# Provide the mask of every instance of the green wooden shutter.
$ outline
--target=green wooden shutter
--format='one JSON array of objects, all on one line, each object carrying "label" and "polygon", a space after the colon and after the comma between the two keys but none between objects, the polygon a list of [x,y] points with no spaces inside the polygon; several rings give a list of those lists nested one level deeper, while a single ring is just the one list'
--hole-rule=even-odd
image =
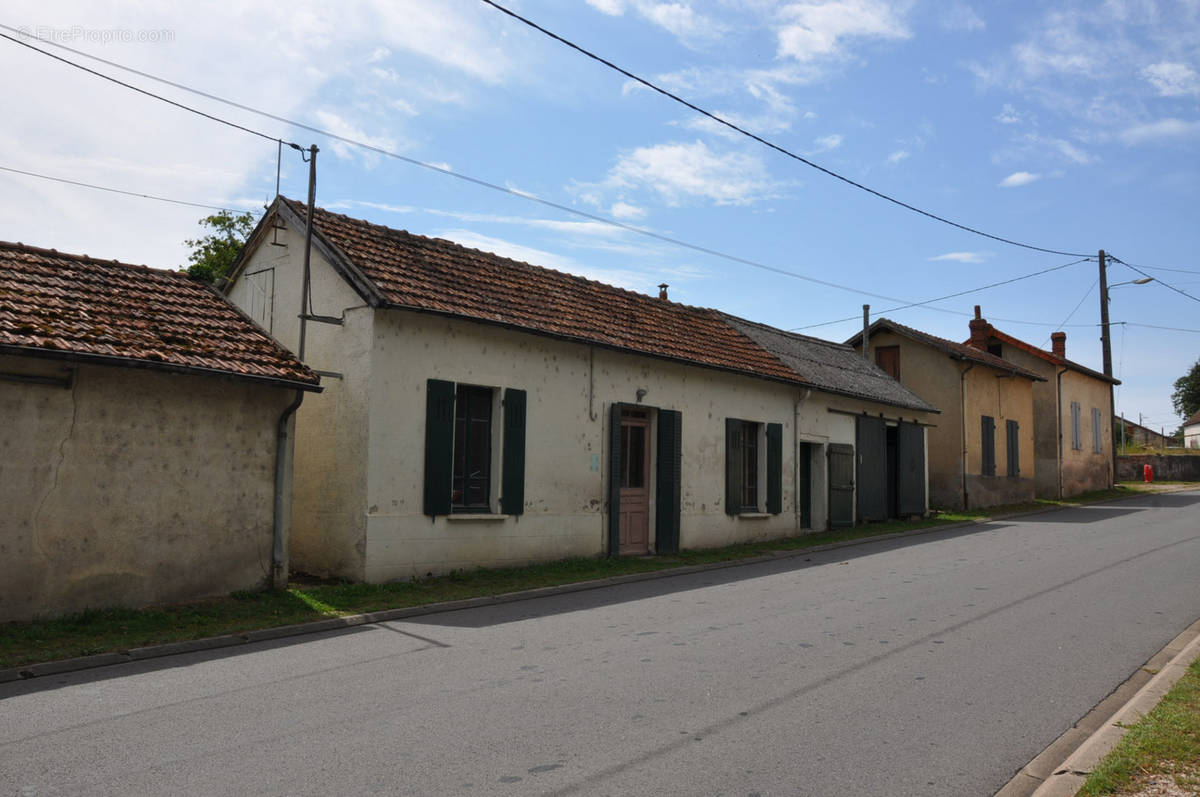
[{"label": "green wooden shutter", "polygon": [[742,483],[742,459],[743,453],[741,443],[742,423],[739,419],[727,418],[725,435],[726,455],[725,459],[726,505],[725,510],[728,515],[737,515],[741,510]]},{"label": "green wooden shutter", "polygon": [[523,515],[524,497],[526,434],[526,390],[507,388],[504,393],[504,410],[502,472],[501,513],[509,515]]},{"label": "green wooden shutter", "polygon": [[1012,420],[1006,421],[1007,441],[1007,475],[1014,477],[1019,476],[1019,426],[1018,421]]},{"label": "green wooden shutter", "polygon": [[621,404],[613,403],[610,408],[610,420],[608,446],[609,450],[608,495],[609,499],[608,532],[608,556],[615,557],[619,555],[620,541],[620,494],[622,467],[621,456],[621,441],[622,437],[621,420]]},{"label": "green wooden shutter", "polygon": [[981,421],[982,458],[981,467],[981,476],[995,476],[995,425],[993,416],[982,416]]},{"label": "green wooden shutter", "polygon": [[767,462],[766,508],[768,513],[779,515],[782,511],[782,425],[778,423],[769,423],[766,428]]},{"label": "green wooden shutter", "polygon": [[926,512],[925,457],[925,431],[920,425],[901,421],[898,425],[897,440],[898,447],[896,476],[897,490],[897,511],[900,516],[922,515]]},{"label": "green wooden shutter", "polygon": [[448,515],[451,509],[453,456],[453,438],[455,385],[451,382],[434,379],[427,379],[427,403],[425,437],[424,508],[424,513],[431,516]]},{"label": "green wooden shutter", "polygon": [[658,415],[656,494],[656,553],[677,553],[680,545],[681,489],[681,412],[671,410],[659,410]]}]

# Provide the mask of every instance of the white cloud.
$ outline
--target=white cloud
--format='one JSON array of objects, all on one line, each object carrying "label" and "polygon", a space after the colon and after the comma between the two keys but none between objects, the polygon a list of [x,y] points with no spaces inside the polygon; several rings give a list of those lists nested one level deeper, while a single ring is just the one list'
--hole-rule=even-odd
[{"label": "white cloud", "polygon": [[1121,131],[1118,136],[1122,142],[1128,145],[1144,144],[1156,141],[1185,138],[1200,135],[1200,121],[1186,121],[1174,118],[1168,118],[1152,122],[1132,125]]},{"label": "white cloud", "polygon": [[941,26],[947,30],[972,32],[984,29],[986,24],[982,17],[972,8],[965,4],[957,4],[944,11],[940,19]]},{"label": "white cloud", "polygon": [[911,154],[908,150],[903,149],[892,152],[886,159],[888,163],[893,165],[898,164],[910,157]]},{"label": "white cloud", "polygon": [[1160,96],[1170,97],[1194,94],[1200,94],[1200,75],[1184,63],[1162,62],[1145,67],[1142,71],[1143,77],[1151,83],[1157,90]]},{"label": "white cloud", "polygon": [[645,209],[633,205],[622,201],[618,201],[613,204],[610,209],[610,214],[613,218],[621,220],[636,220],[644,218],[647,214]]},{"label": "white cloud", "polygon": [[841,55],[849,39],[908,39],[911,35],[898,10],[879,0],[808,0],[786,4],[778,13],[782,23],[777,32],[779,55],[805,62],[820,58]]},{"label": "white cloud", "polygon": [[1022,121],[1022,117],[1011,104],[1005,103],[1000,113],[995,118],[996,121],[1006,125],[1017,124]]},{"label": "white cloud", "polygon": [[674,2],[658,2],[654,0],[633,0],[628,4],[623,0],[586,0],[589,6],[606,15],[617,16],[624,14],[630,4],[640,17],[662,28],[678,38],[685,44],[692,44],[700,41],[716,39],[724,30],[724,26],[711,17],[696,12],[690,2],[678,0]]},{"label": "white cloud", "polygon": [[611,188],[650,190],[658,193],[668,204],[677,205],[689,199],[707,200],[719,205],[749,204],[770,194],[771,185],[762,162],[757,156],[736,152],[716,153],[703,142],[698,140],[692,143],[671,143],[639,148],[623,155],[600,186]]},{"label": "white cloud", "polygon": [[[337,135],[388,151],[396,151],[398,147],[394,139],[387,136],[372,136],[363,131],[363,129],[331,111],[320,110],[315,113],[317,125]],[[337,157],[344,160],[351,159],[357,155],[363,159],[364,163],[371,164],[378,162],[380,156],[376,153],[335,140],[331,140],[329,145]]]},{"label": "white cloud", "polygon": [[1023,186],[1041,179],[1041,175],[1024,171],[1019,171],[1006,176],[997,186],[1006,188]]},{"label": "white cloud", "polygon": [[844,141],[844,136],[840,134],[831,134],[815,139],[815,143],[818,148],[815,153],[824,152],[839,148]]},{"label": "white cloud", "polygon": [[620,0],[586,0],[588,5],[605,14],[614,16],[624,14],[624,3]]},{"label": "white cloud", "polygon": [[984,261],[987,257],[987,253],[975,252],[950,252],[939,255],[927,259],[931,261],[950,261],[963,263],[976,264]]}]

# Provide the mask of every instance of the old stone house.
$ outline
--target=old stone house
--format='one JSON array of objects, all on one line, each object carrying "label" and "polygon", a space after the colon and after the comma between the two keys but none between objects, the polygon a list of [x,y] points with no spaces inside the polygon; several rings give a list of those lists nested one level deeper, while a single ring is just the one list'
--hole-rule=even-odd
[{"label": "old stone house", "polygon": [[1200,411],[1196,411],[1182,426],[1184,438],[1184,447],[1190,449],[1200,449]]},{"label": "old stone house", "polygon": [[292,550],[296,567],[357,580],[381,581],[481,565],[506,565],[573,556],[634,555],[765,539],[926,509],[924,426],[936,409],[845,346],[788,333],[711,311],[637,293],[322,210],[314,213],[310,270],[304,274],[306,208],[278,197],[249,241],[232,275],[228,296],[322,375],[325,391],[298,411]]},{"label": "old stone house", "polygon": [[290,503],[289,419],[304,395],[319,389],[317,377],[214,291],[177,273],[0,242],[0,574],[0,621],[25,620],[93,608],[169,603],[258,587],[286,575],[287,514]]},{"label": "old stone house", "polygon": [[1043,379],[1034,385],[1034,417],[1035,476],[1039,498],[1060,498],[1111,487],[1114,479],[1113,409],[1112,390],[1120,381],[1065,358],[1066,332],[1051,333],[1052,351],[1046,351],[999,330],[985,320],[976,306],[976,318],[970,322],[971,336],[966,344],[981,351],[986,351],[1039,375]]},{"label": "old stone house", "polygon": [[[949,509],[977,508],[1031,501],[1034,497],[1034,385],[1044,380],[1042,376],[988,352],[917,330],[883,317],[870,324],[867,337],[872,360],[916,394],[943,410],[935,427],[928,429],[930,501],[934,507]],[[863,347],[863,333],[858,333],[846,342],[860,352]]]}]

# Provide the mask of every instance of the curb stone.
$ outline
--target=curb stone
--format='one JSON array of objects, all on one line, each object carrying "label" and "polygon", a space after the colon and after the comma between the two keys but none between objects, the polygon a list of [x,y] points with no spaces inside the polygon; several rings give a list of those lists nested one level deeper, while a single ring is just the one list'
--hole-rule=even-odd
[{"label": "curb stone", "polygon": [[[887,540],[894,540],[982,525],[992,522],[1075,508],[1079,506],[1055,506],[980,518],[902,532],[892,532],[794,550],[783,550],[721,562],[677,567],[467,599],[377,611],[285,626],[278,626],[204,638],[144,646],[120,652],[112,652],[26,665],[0,670],[0,684],[52,675],[168,656],[343,629],[356,626],[405,619],[411,617],[511,603],[529,599],[588,591],[616,585],[673,577],[798,557]],[[1082,506],[1088,506],[1126,500],[1156,493],[1135,493]]]}]

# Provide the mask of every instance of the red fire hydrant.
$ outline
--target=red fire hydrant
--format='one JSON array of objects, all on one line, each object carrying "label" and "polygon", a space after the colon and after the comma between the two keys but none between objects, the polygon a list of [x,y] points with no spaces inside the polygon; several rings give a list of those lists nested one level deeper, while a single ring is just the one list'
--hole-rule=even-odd
[{"label": "red fire hydrant", "polygon": [[1144,482],[1148,483],[1153,482],[1154,478],[1154,472],[1152,466],[1146,463],[1143,467]]}]

